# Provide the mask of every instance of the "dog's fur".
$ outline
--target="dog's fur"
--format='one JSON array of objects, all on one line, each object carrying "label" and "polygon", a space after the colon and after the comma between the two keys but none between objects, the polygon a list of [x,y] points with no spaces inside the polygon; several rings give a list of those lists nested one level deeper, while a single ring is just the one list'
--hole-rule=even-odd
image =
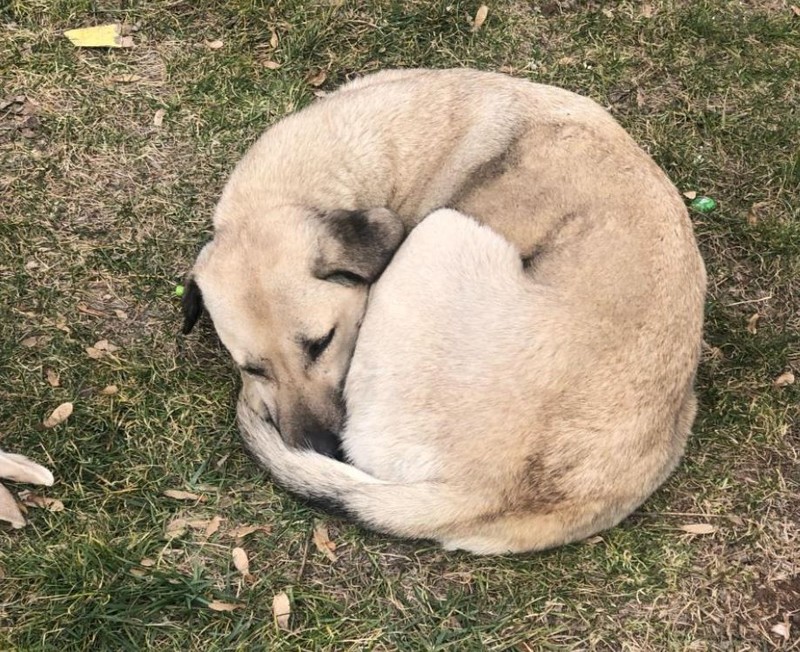
[{"label": "dog's fur", "polygon": [[[344,414],[341,390],[365,307],[368,287],[380,274],[408,231],[436,207],[452,206],[490,225],[523,252],[531,281],[556,289],[571,308],[571,328],[592,334],[617,362],[639,366],[657,357],[663,364],[658,375],[682,397],[696,362],[705,276],[682,200],[665,175],[602,108],[590,100],[564,90],[499,75],[468,70],[400,70],[367,76],[271,127],[238,164],[224,190],[214,218],[215,236],[199,255],[184,298],[185,331],[190,331],[205,305],[225,346],[241,369],[246,392],[260,401],[287,440],[333,454]],[[622,359],[615,352],[625,342]]]},{"label": "dog's fur", "polygon": [[[536,411],[495,411],[493,437],[472,447],[454,447],[446,453],[462,461],[491,458],[492,473],[480,482],[503,484],[514,509],[505,516],[547,514],[570,473],[598,491],[611,461],[599,458],[587,477],[563,464],[571,434],[582,432],[582,454],[588,457],[593,444],[610,438],[609,450],[634,457],[660,449],[649,481],[625,474],[616,479],[620,514],[629,512],[630,496],[646,496],[659,467],[665,474],[684,445],[694,411],[693,381],[701,335],[705,274],[682,199],[665,175],[599,105],[567,91],[488,73],[465,70],[431,71],[411,70],[382,72],[355,82],[270,128],[236,166],[215,213],[215,237],[199,255],[185,294],[185,331],[190,330],[205,305],[223,343],[243,372],[243,399],[263,417],[273,421],[289,444],[304,444],[334,455],[345,412],[342,389],[365,309],[369,284],[378,278],[405,236],[426,214],[442,206],[454,207],[491,226],[520,251],[526,281],[547,299],[542,317],[517,344],[520,364],[500,366],[484,379],[470,378],[447,390],[479,401],[480,392],[463,388],[500,386],[519,403],[535,398]],[[391,515],[392,532],[419,537],[431,529],[415,528],[421,518],[458,520],[458,514],[432,514],[426,506],[439,499],[423,490],[418,504]],[[538,433],[554,445],[535,452],[523,469],[510,464],[529,443],[524,433]],[[428,395],[426,417],[433,424],[448,420],[437,413],[438,400],[421,380],[418,392]],[[509,548],[542,547],[565,537],[544,536]],[[434,366],[445,364],[434,349],[418,353]],[[396,396],[401,410],[407,397]],[[367,523],[375,520],[354,510]],[[245,418],[245,430],[256,426]]]},{"label": "dog's fur", "polygon": [[[591,329],[571,329],[572,309],[556,289],[530,282],[521,265],[519,251],[489,229],[448,209],[430,215],[412,232],[372,290],[344,390],[349,420],[342,434],[343,451],[356,468],[316,453],[288,447],[275,427],[250,408],[245,394],[240,398],[239,415],[246,444],[277,481],[300,494],[336,506],[369,527],[396,535],[436,539],[446,547],[486,554],[539,549],[579,539],[617,523],[639,505],[668,475],[680,458],[696,407],[691,391],[677,400],[649,395],[655,360],[638,360],[638,369],[627,369],[619,347]],[[617,353],[610,358],[602,350],[609,344]]]}]

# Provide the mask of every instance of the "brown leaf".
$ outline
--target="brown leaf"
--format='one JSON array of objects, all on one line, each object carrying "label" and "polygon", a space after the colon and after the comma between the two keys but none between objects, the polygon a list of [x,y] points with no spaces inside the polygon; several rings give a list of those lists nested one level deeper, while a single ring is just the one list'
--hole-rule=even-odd
[{"label": "brown leaf", "polygon": [[233,611],[237,609],[243,608],[244,605],[237,603],[228,603],[220,601],[215,600],[208,603],[208,608],[214,611],[221,612],[228,612]]},{"label": "brown leaf", "polygon": [[106,396],[111,396],[117,394],[119,390],[117,386],[112,384],[107,386],[100,391],[100,394]]},{"label": "brown leaf", "polygon": [[19,493],[19,497],[23,504],[28,507],[42,508],[52,512],[61,512],[65,510],[63,502],[57,499],[41,495],[28,490],[25,490]]},{"label": "brown leaf", "polygon": [[147,572],[143,569],[134,567],[130,569],[130,574],[136,577],[141,578],[147,576]]},{"label": "brown leaf", "polygon": [[653,7],[650,2],[646,2],[641,5],[640,11],[640,15],[645,18],[651,18],[653,15]]},{"label": "brown leaf", "polygon": [[24,339],[21,341],[21,345],[27,348],[31,348],[38,345],[44,344],[51,339],[47,336],[33,336]]},{"label": "brown leaf", "polygon": [[760,319],[760,315],[757,311],[748,319],[747,324],[747,328],[746,326],[748,332],[753,335],[757,334],[758,323]]},{"label": "brown leaf", "polygon": [[205,43],[206,47],[212,50],[217,50],[223,48],[224,43],[221,39],[216,39],[212,41],[206,41]]},{"label": "brown leaf", "polygon": [[237,539],[243,539],[254,532],[261,531],[268,535],[271,531],[271,526],[257,526],[250,525],[246,526],[240,526],[229,531],[225,534]]},{"label": "brown leaf", "polygon": [[142,80],[142,76],[137,74],[124,74],[120,75],[112,76],[112,81],[119,83],[134,83]]},{"label": "brown leaf", "polygon": [[585,540],[584,543],[588,545],[595,545],[603,542],[603,538],[599,535],[595,535]]},{"label": "brown leaf", "polygon": [[51,387],[60,387],[60,378],[59,374],[55,371],[48,368],[45,373],[47,382],[49,383]]},{"label": "brown leaf", "polygon": [[98,341],[94,344],[94,348],[98,350],[111,353],[119,350],[119,347],[111,343],[108,340],[105,339]]},{"label": "brown leaf", "polygon": [[279,44],[279,40],[278,35],[275,29],[271,29],[271,34],[270,41],[269,41],[271,49],[275,49],[277,48]]},{"label": "brown leaf", "polygon": [[782,387],[793,384],[795,381],[795,377],[792,371],[787,371],[779,375],[773,382],[774,387]]},{"label": "brown leaf", "polygon": [[171,489],[167,489],[162,493],[167,497],[172,498],[178,500],[186,500],[184,501],[195,500],[203,503],[206,499],[205,497],[194,493],[181,490]]},{"label": "brown leaf", "polygon": [[186,519],[178,518],[172,520],[166,525],[165,534],[167,538],[172,538],[181,536],[186,533],[188,526]]},{"label": "brown leaf", "polygon": [[156,562],[152,559],[148,558],[144,558],[140,561],[140,565],[143,567],[152,567],[154,566]]},{"label": "brown leaf", "polygon": [[210,537],[214,534],[219,530],[222,519],[220,516],[216,515],[209,521],[205,529],[204,534],[206,538]]},{"label": "brown leaf", "polygon": [[[161,127],[166,113],[165,109],[161,108],[155,111],[153,118],[153,125],[156,127]],[[119,313],[123,312],[121,311],[115,310],[115,314],[119,317]],[[127,315],[121,318],[126,320]],[[122,313],[123,315],[126,313]]]},{"label": "brown leaf", "polygon": [[324,523],[318,522],[315,527],[313,533],[313,541],[318,550],[323,553],[333,562],[337,561],[338,557],[334,552],[336,548],[336,544],[330,540],[327,527]]},{"label": "brown leaf", "polygon": [[94,347],[85,347],[85,351],[90,358],[95,359],[100,359],[105,356],[105,352],[97,349]]},{"label": "brown leaf", "polygon": [[695,191],[691,190],[689,191],[683,192],[683,196],[690,200],[694,200],[697,196],[699,194]]},{"label": "brown leaf", "polygon": [[283,630],[288,630],[291,612],[291,607],[288,595],[284,592],[280,592],[274,596],[272,606],[273,616],[278,627]]},{"label": "brown leaf", "polygon": [[479,30],[482,26],[488,17],[489,9],[487,5],[481,5],[478,9],[473,19],[472,31],[475,32]]},{"label": "brown leaf", "polygon": [[44,420],[43,425],[46,428],[51,428],[65,421],[73,412],[73,404],[70,402],[65,402],[55,408],[51,414]]},{"label": "brown leaf", "polygon": [[249,560],[246,551],[240,547],[235,547],[232,551],[232,557],[234,565],[239,572],[241,573],[245,580],[250,580],[252,577],[249,572]]},{"label": "brown leaf", "polygon": [[107,317],[106,313],[96,309],[82,302],[76,304],[79,311],[92,316],[101,317]]},{"label": "brown leaf", "polygon": [[752,226],[756,226],[760,220],[765,208],[769,205],[768,202],[758,202],[753,204],[748,212],[747,220],[748,225]]},{"label": "brown leaf", "polygon": [[694,523],[680,526],[680,529],[690,534],[703,535],[711,534],[717,531],[716,527],[707,523]]},{"label": "brown leaf", "polygon": [[130,48],[134,46],[134,41],[132,36],[122,36],[119,40],[119,47],[124,48]]},{"label": "brown leaf", "polygon": [[307,83],[313,87],[318,87],[322,85],[327,78],[327,73],[324,71],[320,71],[315,74],[309,73],[306,78]]},{"label": "brown leaf", "polygon": [[788,640],[790,636],[791,623],[787,622],[782,623],[778,623],[773,626],[770,631]]},{"label": "brown leaf", "polygon": [[280,68],[281,64],[272,60],[267,60],[263,62],[264,67],[271,70],[276,70]]},{"label": "brown leaf", "polygon": [[117,318],[121,320],[127,320],[128,316],[126,312],[115,308],[114,313]]}]

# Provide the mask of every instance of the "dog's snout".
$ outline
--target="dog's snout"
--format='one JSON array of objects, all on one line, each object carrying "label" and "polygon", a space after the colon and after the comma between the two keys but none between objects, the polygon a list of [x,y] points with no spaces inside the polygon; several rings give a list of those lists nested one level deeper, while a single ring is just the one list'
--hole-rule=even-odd
[{"label": "dog's snout", "polygon": [[304,436],[304,445],[315,450],[316,452],[341,461],[343,458],[339,437],[333,432],[323,428],[307,431]]}]

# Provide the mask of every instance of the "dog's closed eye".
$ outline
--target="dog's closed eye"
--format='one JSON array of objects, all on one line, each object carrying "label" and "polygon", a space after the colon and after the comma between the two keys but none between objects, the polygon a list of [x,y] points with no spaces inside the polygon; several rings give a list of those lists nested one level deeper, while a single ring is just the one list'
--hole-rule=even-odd
[{"label": "dog's closed eye", "polygon": [[334,326],[324,337],[316,339],[304,339],[302,343],[305,353],[309,361],[312,363],[316,362],[330,345],[334,337],[336,329]]},{"label": "dog's closed eye", "polygon": [[345,270],[338,270],[327,275],[324,280],[348,287],[353,287],[367,284],[367,280],[355,273]]},{"label": "dog's closed eye", "polygon": [[265,368],[260,366],[254,365],[246,365],[241,367],[242,371],[251,375],[268,380],[271,378],[269,374]]}]

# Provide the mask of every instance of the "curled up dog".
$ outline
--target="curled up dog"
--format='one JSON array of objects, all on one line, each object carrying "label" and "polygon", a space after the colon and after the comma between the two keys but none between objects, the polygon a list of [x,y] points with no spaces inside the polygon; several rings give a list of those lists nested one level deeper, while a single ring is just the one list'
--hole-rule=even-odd
[{"label": "curled up dog", "polygon": [[[243,373],[239,418],[247,445],[278,481],[302,495],[334,504],[368,527],[401,536],[439,539],[446,547],[489,553],[540,549],[581,538],[619,522],[661,483],[680,458],[695,412],[693,384],[701,337],[705,274],[682,199],[663,173],[599,105],[566,91],[476,71],[391,71],[364,78],[270,128],[237,166],[216,209],[214,240],[200,253],[185,295],[185,331],[190,329],[205,306],[221,339]],[[351,466],[331,459],[340,445]],[[451,211],[425,216],[447,205],[489,227]]]}]

